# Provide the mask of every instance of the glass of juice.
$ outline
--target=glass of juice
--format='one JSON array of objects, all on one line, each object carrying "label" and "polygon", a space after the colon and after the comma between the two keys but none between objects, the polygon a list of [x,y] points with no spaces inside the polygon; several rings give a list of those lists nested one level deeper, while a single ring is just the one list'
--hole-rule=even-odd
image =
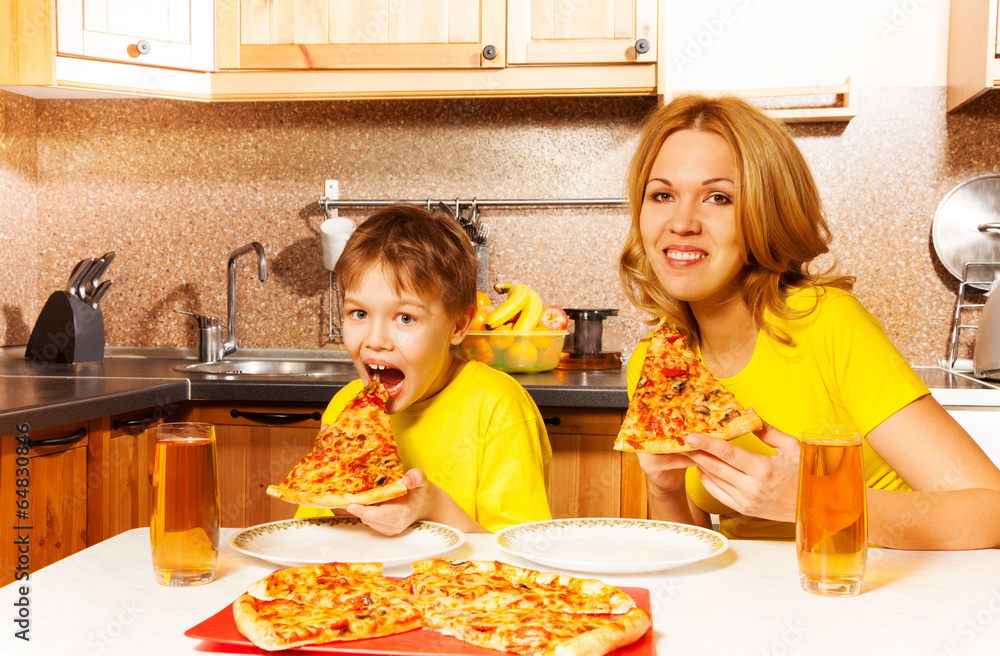
[{"label": "glass of juice", "polygon": [[211,424],[182,422],[161,424],[157,429],[153,473],[150,530],[151,548],[155,579],[159,584],[169,586],[192,586],[210,582],[214,575],[219,547],[220,505],[215,430]]},{"label": "glass of juice", "polygon": [[796,518],[796,542],[800,580],[804,590],[822,595],[851,596],[859,594],[866,565],[868,536],[866,494],[861,435],[854,431],[837,429],[805,430],[801,439],[800,462]]}]

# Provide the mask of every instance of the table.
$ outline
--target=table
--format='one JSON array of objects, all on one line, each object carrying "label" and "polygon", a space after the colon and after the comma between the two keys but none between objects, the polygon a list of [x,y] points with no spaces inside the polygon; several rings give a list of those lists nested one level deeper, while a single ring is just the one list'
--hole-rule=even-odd
[{"label": "table", "polygon": [[[747,655],[824,654],[894,654],[937,656],[994,655],[1000,652],[1000,550],[929,552],[871,549],[862,595],[852,598],[824,598],[802,592],[798,583],[793,542],[733,540],[728,551],[711,559],[661,572],[637,575],[608,575],[599,577],[615,585],[644,587],[650,589],[655,645],[660,655],[712,654]],[[208,585],[188,588],[164,588],[153,581],[147,529],[133,529],[98,544],[0,589],[1,616],[0,654],[35,654],[49,656],[96,654],[183,654],[201,652],[209,645],[182,634],[236,599],[250,584],[278,567],[222,546],[216,579]],[[446,557],[496,559],[538,569],[546,569],[499,551],[491,535],[468,535],[466,543],[448,553]],[[17,638],[15,622],[26,598],[30,621],[30,643]],[[406,576],[409,566],[386,568],[386,575]],[[223,542],[238,529],[222,529]]]}]

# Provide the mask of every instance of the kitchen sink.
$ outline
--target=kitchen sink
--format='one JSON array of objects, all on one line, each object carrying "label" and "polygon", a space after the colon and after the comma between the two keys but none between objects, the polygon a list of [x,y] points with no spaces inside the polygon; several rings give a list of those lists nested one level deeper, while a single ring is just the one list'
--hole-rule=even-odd
[{"label": "kitchen sink", "polygon": [[332,378],[351,380],[358,377],[357,371],[351,362],[320,360],[278,360],[256,359],[230,359],[209,363],[199,363],[174,367],[175,371],[186,373],[232,377],[248,376],[253,377],[269,376],[276,377],[321,377],[327,379]]}]

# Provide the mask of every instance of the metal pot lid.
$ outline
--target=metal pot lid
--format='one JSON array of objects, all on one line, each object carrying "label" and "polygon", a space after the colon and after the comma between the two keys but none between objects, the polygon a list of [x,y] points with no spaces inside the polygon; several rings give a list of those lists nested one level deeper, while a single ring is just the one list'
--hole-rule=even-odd
[{"label": "metal pot lid", "polygon": [[[1000,269],[1000,174],[974,177],[961,183],[948,192],[937,208],[932,226],[932,241],[936,254],[950,273],[962,282],[967,264],[974,262],[998,263]],[[983,281],[969,284],[973,287],[985,291],[989,289],[992,279],[984,278],[990,271],[970,271],[970,279]]]}]

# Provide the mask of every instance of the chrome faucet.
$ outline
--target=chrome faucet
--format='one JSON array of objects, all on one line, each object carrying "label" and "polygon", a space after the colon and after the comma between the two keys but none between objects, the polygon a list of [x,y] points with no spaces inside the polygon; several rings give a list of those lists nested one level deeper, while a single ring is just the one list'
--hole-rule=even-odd
[{"label": "chrome faucet", "polygon": [[199,361],[203,363],[216,362],[236,351],[238,347],[236,316],[236,282],[235,278],[236,260],[241,255],[256,251],[258,263],[258,275],[261,282],[265,281],[267,276],[266,256],[263,246],[257,242],[252,242],[236,249],[229,253],[228,258],[227,302],[228,316],[227,332],[228,340],[223,343],[221,321],[217,318],[176,309],[174,312],[190,316],[197,320],[199,328]]},{"label": "chrome faucet", "polygon": [[238,344],[236,313],[236,260],[242,255],[255,251],[257,256],[258,276],[260,281],[264,282],[267,277],[267,263],[264,248],[259,242],[255,241],[230,251],[228,258],[227,311],[228,309],[227,340],[223,345],[223,357],[231,354],[237,350]]}]

